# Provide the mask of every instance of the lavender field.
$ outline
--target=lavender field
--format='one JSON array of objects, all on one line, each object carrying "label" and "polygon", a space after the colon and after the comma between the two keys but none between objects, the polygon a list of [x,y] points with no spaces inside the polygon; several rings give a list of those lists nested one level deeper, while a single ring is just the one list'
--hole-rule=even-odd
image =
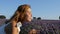
[{"label": "lavender field", "polygon": [[29,34],[26,32],[28,32],[32,29],[36,29],[37,31],[37,33],[35,34],[60,34],[60,20],[33,20],[32,22],[28,24],[24,24],[24,26],[22,28],[22,33],[25,34],[23,33]]},{"label": "lavender field", "polygon": [[[24,25],[21,27],[21,31],[20,34],[28,34],[31,29],[36,29],[37,31],[37,33],[35,34],[60,34],[60,20],[33,20],[29,23],[22,24]],[[1,30],[0,34],[4,34],[4,30],[3,32],[5,24],[1,26],[0,27],[0,32]]]}]

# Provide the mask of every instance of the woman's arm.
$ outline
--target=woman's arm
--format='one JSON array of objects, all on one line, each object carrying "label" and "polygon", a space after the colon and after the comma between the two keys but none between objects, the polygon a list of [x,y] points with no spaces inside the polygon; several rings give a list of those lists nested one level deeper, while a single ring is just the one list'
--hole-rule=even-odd
[{"label": "woman's arm", "polygon": [[12,21],[12,34],[18,34],[17,23],[14,21]]}]

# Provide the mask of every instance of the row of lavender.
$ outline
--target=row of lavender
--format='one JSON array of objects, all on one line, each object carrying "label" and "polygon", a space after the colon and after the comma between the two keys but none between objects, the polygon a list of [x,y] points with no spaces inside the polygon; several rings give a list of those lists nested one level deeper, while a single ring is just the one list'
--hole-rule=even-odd
[{"label": "row of lavender", "polygon": [[42,20],[37,20],[33,21],[30,23],[24,25],[21,30],[24,31],[21,33],[26,33],[27,34],[27,32],[28,32],[32,29],[36,29],[37,30],[37,34],[60,34],[60,21],[59,20],[55,21],[56,20],[52,21]]}]

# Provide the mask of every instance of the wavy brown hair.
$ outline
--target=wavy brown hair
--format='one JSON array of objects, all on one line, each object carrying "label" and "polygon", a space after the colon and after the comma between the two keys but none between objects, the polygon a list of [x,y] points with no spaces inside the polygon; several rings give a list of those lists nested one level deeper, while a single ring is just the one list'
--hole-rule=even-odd
[{"label": "wavy brown hair", "polygon": [[[29,8],[30,8],[30,6],[26,4],[22,5],[20,5],[17,9],[13,16],[12,16],[8,22],[10,22],[15,21],[16,23],[20,21],[21,22],[23,22],[25,17],[26,10]],[[11,23],[5,27],[5,30],[6,34],[11,34],[12,33],[11,29],[12,31],[12,27]]]},{"label": "wavy brown hair", "polygon": [[18,21],[22,21],[20,22],[24,21],[25,15],[27,9],[31,7],[30,6],[26,4],[22,5],[20,5],[14,14],[10,19],[10,21],[13,21],[14,20],[18,22]]}]

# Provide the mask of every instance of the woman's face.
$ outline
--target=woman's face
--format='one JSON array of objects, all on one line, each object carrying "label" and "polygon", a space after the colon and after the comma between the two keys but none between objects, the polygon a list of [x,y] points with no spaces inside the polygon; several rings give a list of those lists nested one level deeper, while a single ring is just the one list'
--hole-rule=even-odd
[{"label": "woman's face", "polygon": [[24,20],[29,21],[33,20],[32,19],[32,15],[31,10],[29,7],[26,11],[26,19]]}]

